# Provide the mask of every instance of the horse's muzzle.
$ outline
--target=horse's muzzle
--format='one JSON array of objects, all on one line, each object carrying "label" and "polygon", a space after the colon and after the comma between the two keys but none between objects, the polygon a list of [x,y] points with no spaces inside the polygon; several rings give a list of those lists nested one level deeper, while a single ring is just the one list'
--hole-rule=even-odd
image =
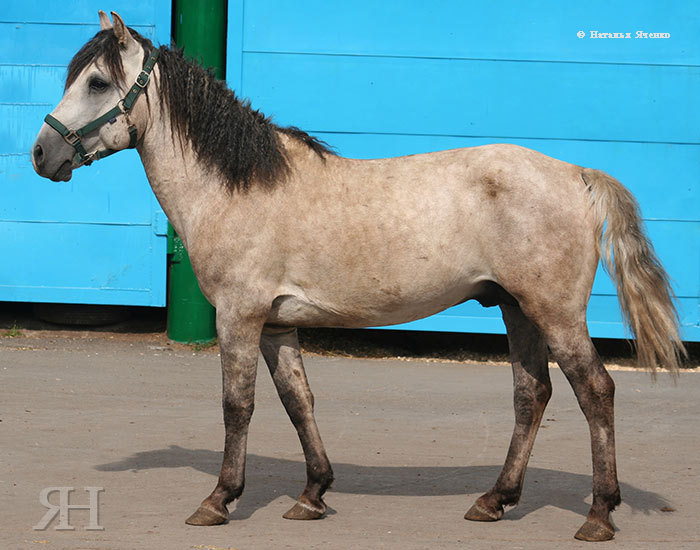
[{"label": "horse's muzzle", "polygon": [[43,128],[33,146],[30,154],[33,167],[37,174],[56,182],[61,181],[68,181],[72,178],[73,162],[73,150],[64,141],[60,136],[53,136],[44,132]]},{"label": "horse's muzzle", "polygon": [[68,182],[72,177],[72,161],[65,161],[58,169],[50,178],[53,182],[63,181]]}]

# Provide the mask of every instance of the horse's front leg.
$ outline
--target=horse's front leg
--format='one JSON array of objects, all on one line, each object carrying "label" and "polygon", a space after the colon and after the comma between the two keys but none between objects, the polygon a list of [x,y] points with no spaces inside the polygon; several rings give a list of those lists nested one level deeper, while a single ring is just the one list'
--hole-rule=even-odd
[{"label": "horse's front leg", "polygon": [[185,521],[191,525],[215,525],[225,523],[229,515],[227,504],[239,497],[244,490],[244,475],[248,429],[254,406],[254,394],[258,352],[261,332],[264,320],[259,316],[243,316],[224,307],[217,307],[217,332],[221,353],[223,388],[223,396],[222,400],[225,429],[224,457],[218,482],[214,490],[201,504],[197,511]]},{"label": "horse's front leg", "polygon": [[301,357],[296,329],[264,327],[260,347],[281,400],[299,436],[305,457],[307,474],[307,485],[295,505],[283,515],[287,519],[307,520],[320,518],[327,510],[322,497],[333,480],[333,473],[322,442],[313,414],[314,399],[309,387]]}]

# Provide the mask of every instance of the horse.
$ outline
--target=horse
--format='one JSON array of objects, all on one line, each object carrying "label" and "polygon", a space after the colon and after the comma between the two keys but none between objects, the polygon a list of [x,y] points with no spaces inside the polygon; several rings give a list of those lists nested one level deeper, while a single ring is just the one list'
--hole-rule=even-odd
[{"label": "horse", "polygon": [[327,509],[323,497],[334,477],[314,416],[314,400],[305,373],[297,335],[297,327],[363,327],[391,325],[423,318],[470,299],[502,310],[513,365],[515,426],[503,468],[492,488],[477,499],[464,517],[472,521],[496,521],[520,499],[528,458],[552,389],[547,367],[550,352],[570,383],[589,426],[592,455],[592,506],[575,538],[591,541],[611,540],[615,532],[609,515],[621,501],[616,469],[613,411],[615,386],[596,351],[587,328],[586,311],[598,262],[602,261],[614,279],[624,317],[636,342],[639,363],[653,370],[662,366],[676,374],[685,353],[668,277],[645,234],[635,198],[619,181],[601,171],[570,164],[516,145],[497,144],[394,158],[362,160],[343,158],[323,142],[294,127],[280,127],[175,48],[156,47],[112,12],[112,19],[100,11],[101,30],[79,50],[69,64],[63,98],[41,128],[30,155],[37,174],[55,181],[70,181],[72,170],[129,147],[136,147],[156,197],[188,250],[201,290],[216,309],[216,324],[221,354],[225,440],[223,460],[217,485],[186,522],[192,525],[214,525],[228,522],[228,507],[243,492],[247,434],[253,408],[258,352],[262,352],[281,400],[299,436],[306,462],[307,484],[285,518],[299,520],[320,519]]}]

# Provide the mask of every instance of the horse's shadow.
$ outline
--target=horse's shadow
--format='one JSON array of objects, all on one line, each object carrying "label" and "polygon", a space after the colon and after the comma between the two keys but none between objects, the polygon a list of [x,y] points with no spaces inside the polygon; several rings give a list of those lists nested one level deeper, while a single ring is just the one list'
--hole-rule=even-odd
[{"label": "horse's shadow", "polygon": [[[333,492],[370,495],[431,496],[482,493],[489,489],[502,468],[496,465],[483,465],[458,467],[404,466],[367,466],[337,462],[332,465],[336,479],[332,488]],[[591,476],[535,467],[530,467],[527,472],[523,499],[518,507],[506,514],[503,519],[516,520],[544,506],[552,505],[585,516],[590,505],[585,502],[591,491]],[[250,491],[237,503],[231,519],[245,519],[281,495],[288,495],[294,500],[304,487],[305,469],[302,456],[296,460],[249,454],[247,460],[247,486],[259,487],[262,482],[269,486],[269,491]],[[188,467],[214,476],[218,475],[223,453],[206,449],[189,449],[174,445],[167,448],[136,453],[119,461],[95,466],[97,470],[107,472]],[[646,513],[672,505],[662,496],[621,482],[621,491],[625,503],[635,511]],[[472,503],[465,500],[465,509]],[[329,505],[329,514],[335,513]]]}]

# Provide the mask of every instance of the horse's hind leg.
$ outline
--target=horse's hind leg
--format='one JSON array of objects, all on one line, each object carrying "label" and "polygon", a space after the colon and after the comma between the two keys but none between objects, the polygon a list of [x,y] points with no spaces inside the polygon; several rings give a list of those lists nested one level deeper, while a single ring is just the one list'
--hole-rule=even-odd
[{"label": "horse's hind leg", "polygon": [[307,484],[295,505],[283,515],[287,519],[307,520],[320,518],[326,512],[326,505],[321,497],[333,481],[333,474],[313,414],[314,399],[309,387],[302,361],[296,329],[278,329],[265,327],[260,347],[281,400],[299,436],[305,457],[307,473]]},{"label": "horse's hind leg", "polygon": [[478,521],[495,521],[502,517],[505,505],[514,505],[519,501],[528,460],[546,406],[551,395],[551,384],[548,371],[547,351],[544,339],[540,331],[522,312],[518,306],[501,305],[508,336],[514,382],[514,395],[515,425],[505,464],[493,488],[479,498],[465,515],[466,519]]},{"label": "horse's hind leg", "polygon": [[546,329],[548,343],[551,351],[571,385],[589,425],[591,441],[593,468],[593,501],[585,523],[575,535],[576,539],[591,541],[601,541],[613,539],[614,529],[609,518],[610,513],[621,501],[616,469],[614,427],[614,382],[607,372],[589,336],[585,319],[576,323],[563,323]]}]

